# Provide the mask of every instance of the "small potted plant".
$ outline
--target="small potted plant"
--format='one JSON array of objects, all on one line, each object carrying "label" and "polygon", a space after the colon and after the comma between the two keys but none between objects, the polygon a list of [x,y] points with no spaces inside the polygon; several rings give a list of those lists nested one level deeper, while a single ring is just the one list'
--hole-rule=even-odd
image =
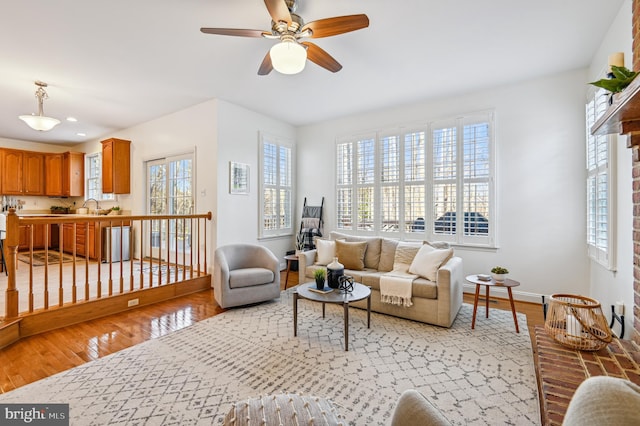
[{"label": "small potted plant", "polygon": [[121,214],[121,210],[119,206],[115,206],[113,207],[112,207],[110,212],[108,213],[111,215],[119,215]]},{"label": "small potted plant", "polygon": [[325,284],[325,280],[326,274],[324,269],[323,268],[319,268],[314,271],[314,277],[316,284],[317,289],[320,290],[324,289]]},{"label": "small potted plant", "polygon": [[495,281],[498,282],[504,282],[505,279],[507,274],[509,273],[508,269],[500,266],[496,266],[491,269],[492,276]]}]

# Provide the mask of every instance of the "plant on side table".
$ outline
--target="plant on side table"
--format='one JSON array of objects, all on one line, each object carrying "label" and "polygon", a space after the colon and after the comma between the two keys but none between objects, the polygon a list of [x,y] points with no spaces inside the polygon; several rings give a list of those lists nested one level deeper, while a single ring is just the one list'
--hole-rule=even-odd
[{"label": "plant on side table", "polygon": [[497,266],[493,268],[492,267],[491,271],[493,279],[497,282],[504,282],[505,279],[507,274],[509,273],[508,269],[500,266]]}]

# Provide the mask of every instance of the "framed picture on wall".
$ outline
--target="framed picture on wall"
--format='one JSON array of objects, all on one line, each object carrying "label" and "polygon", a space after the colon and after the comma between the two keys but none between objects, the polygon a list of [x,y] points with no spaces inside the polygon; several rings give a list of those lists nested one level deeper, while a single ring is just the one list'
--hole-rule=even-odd
[{"label": "framed picture on wall", "polygon": [[248,164],[239,163],[231,161],[230,164],[230,185],[229,192],[232,194],[249,194],[249,174],[250,170]]}]

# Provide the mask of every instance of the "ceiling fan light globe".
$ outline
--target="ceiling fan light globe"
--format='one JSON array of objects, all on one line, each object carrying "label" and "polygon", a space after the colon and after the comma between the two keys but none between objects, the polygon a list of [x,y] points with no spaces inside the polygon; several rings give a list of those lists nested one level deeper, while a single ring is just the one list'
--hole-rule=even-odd
[{"label": "ceiling fan light globe", "polygon": [[48,131],[52,129],[61,122],[54,118],[44,116],[34,115],[22,115],[18,117],[23,121],[30,127],[35,130],[40,131]]},{"label": "ceiling fan light globe", "polygon": [[295,41],[283,41],[273,46],[270,50],[270,55],[273,67],[277,71],[283,74],[296,74],[300,72],[304,69],[306,63],[307,55],[306,49]]}]

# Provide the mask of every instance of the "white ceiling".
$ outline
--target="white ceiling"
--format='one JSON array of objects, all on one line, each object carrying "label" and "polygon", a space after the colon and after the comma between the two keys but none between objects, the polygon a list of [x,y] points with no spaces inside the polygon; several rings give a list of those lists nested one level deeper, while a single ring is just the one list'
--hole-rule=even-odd
[{"label": "white ceiling", "polygon": [[[344,65],[341,71],[334,74],[310,62],[301,74],[257,76],[258,67],[274,40],[201,34],[200,27],[224,27],[269,30],[270,18],[262,0],[18,0],[2,0],[0,11],[0,137],[51,143],[75,143],[107,136],[114,132],[216,97],[265,114],[297,126],[364,111],[479,89],[588,66],[602,39],[625,0],[410,0],[399,2],[388,0],[299,0],[298,14],[307,22],[328,17],[364,13],[371,19],[369,28],[337,36],[312,40]],[[45,115],[63,119],[71,115],[79,120],[76,124],[64,121],[51,132],[35,132],[16,117],[37,111],[34,80],[47,81],[49,98],[44,104]]]}]

